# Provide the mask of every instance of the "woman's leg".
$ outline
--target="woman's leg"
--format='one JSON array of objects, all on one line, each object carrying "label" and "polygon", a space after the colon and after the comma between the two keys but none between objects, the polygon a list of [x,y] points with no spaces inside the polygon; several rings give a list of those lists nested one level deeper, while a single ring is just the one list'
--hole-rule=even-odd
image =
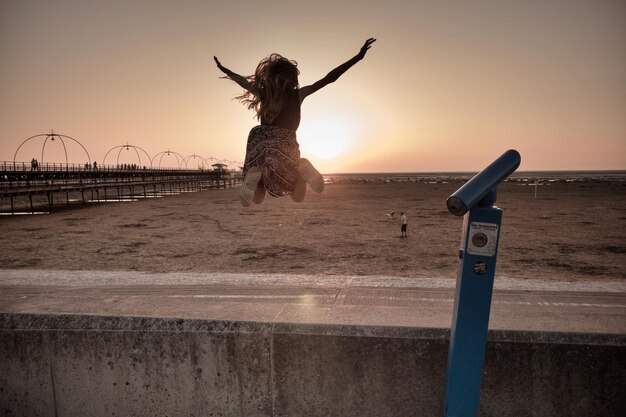
[{"label": "woman's leg", "polygon": [[266,190],[264,186],[260,184],[259,184],[256,189],[254,195],[253,200],[255,204],[261,204],[264,200],[266,196]]},{"label": "woman's leg", "polygon": [[323,177],[311,163],[310,161],[304,158],[300,158],[298,167],[298,171],[301,177],[304,181],[310,185],[313,190],[319,193],[323,192],[324,186],[324,181]]},{"label": "woman's leg", "polygon": [[294,190],[292,194],[290,194],[293,201],[299,203],[303,201],[306,195],[307,184],[305,180],[301,177],[297,180],[297,181],[294,186]]},{"label": "woman's leg", "polygon": [[293,188],[293,193],[291,193],[291,199],[297,203],[302,203],[304,200],[305,195],[306,197],[306,181],[305,181],[301,178],[299,178]]}]

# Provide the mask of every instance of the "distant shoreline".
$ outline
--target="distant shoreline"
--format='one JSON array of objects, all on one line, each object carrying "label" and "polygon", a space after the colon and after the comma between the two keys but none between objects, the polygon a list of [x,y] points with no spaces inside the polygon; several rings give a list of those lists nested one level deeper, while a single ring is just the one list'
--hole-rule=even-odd
[{"label": "distant shoreline", "polygon": [[[626,176],[626,170],[540,170],[535,171],[517,171],[512,174],[511,177],[530,176],[552,176],[557,177],[569,175],[600,176],[604,175],[617,176]],[[324,173],[325,176],[411,176],[461,176],[474,175],[479,171],[434,171],[430,172],[361,172],[339,173]]]},{"label": "distant shoreline", "polygon": [[[324,174],[323,175],[327,183],[351,182],[434,182],[439,183],[467,181],[474,176],[476,172],[428,172],[424,173],[346,173]],[[506,182],[534,183],[573,182],[613,181],[620,182],[626,181],[626,171],[522,171],[513,173]]]}]

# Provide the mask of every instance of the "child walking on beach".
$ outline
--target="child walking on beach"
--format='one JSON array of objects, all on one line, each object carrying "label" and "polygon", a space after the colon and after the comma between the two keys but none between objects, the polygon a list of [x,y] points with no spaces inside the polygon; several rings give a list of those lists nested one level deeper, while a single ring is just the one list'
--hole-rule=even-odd
[{"label": "child walking on beach", "polygon": [[357,55],[331,71],[322,79],[313,84],[300,88],[298,81],[299,72],[296,62],[274,53],[264,59],[258,64],[254,75],[245,77],[235,73],[222,65],[217,57],[213,57],[219,69],[227,76],[223,77],[234,81],[246,91],[237,98],[250,109],[254,109],[261,124],[254,127],[249,133],[243,170],[245,177],[240,193],[241,204],[247,207],[253,202],[260,204],[265,198],[266,192],[275,197],[289,195],[295,202],[302,202],[306,194],[307,182],[315,192],[322,192],[324,187],[323,177],[308,160],[300,157],[299,145],[296,138],[296,131],[300,123],[301,105],[305,98],[327,85],[335,81],[352,66],[364,58],[367,51],[376,39],[370,38],[364,44]]}]

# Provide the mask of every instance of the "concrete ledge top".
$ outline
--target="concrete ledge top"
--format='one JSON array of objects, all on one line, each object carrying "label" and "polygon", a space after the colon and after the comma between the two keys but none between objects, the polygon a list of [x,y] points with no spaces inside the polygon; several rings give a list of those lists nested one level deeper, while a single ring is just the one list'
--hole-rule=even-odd
[{"label": "concrete ledge top", "polygon": [[[446,276],[429,276],[403,277],[367,275],[333,275],[242,273],[196,273],[190,272],[160,273],[136,271],[99,271],[0,269],[0,285],[77,286],[155,285],[254,285],[265,286],[269,285],[292,286],[316,286],[320,287],[355,286],[385,288],[429,288],[454,289],[457,278]],[[522,291],[626,293],[626,280],[608,280],[579,282],[568,282],[548,280],[539,278],[530,280],[497,275],[494,284],[494,291]]]},{"label": "concrete ledge top", "polygon": [[[448,339],[452,317],[455,280],[442,278],[342,277],[334,276],[313,277],[296,275],[174,274],[152,274],[132,272],[74,271],[29,271],[0,269],[0,329],[11,330],[163,331],[180,332],[303,334],[337,336]],[[578,284],[537,281],[500,283],[494,292],[490,322],[489,341],[501,342],[607,345],[626,346],[626,294],[623,283],[617,281]]]},{"label": "concrete ledge top", "polygon": [[[449,329],[437,328],[319,324],[274,323],[172,318],[118,316],[102,316],[78,314],[40,314],[18,313],[0,313],[0,330],[23,331],[41,330],[48,331],[129,331],[152,332],[185,332],[289,334],[359,337],[402,338],[444,340],[449,339]],[[496,330],[490,329],[488,340],[494,342],[553,344],[599,345],[606,346],[626,346],[626,335],[614,334]]]}]

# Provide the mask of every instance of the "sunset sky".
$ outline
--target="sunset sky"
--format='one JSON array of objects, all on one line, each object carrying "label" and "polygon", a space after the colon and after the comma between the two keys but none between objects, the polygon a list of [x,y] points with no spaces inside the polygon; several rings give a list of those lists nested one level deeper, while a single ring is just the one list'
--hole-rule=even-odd
[{"label": "sunset sky", "polygon": [[[233,99],[242,90],[234,83],[221,79],[212,57],[216,55],[224,65],[243,75],[250,75],[262,57],[275,51],[299,62],[301,85],[311,84],[356,54],[367,37],[378,38],[365,58],[338,80],[305,100],[298,134],[302,155],[310,158],[322,172],[410,172],[478,170],[510,147],[522,153],[522,170],[626,169],[626,2],[622,0],[382,1],[307,0],[276,1],[0,0],[0,160],[12,161],[20,142],[33,135],[54,131],[79,140],[98,164],[110,148],[127,143],[143,148],[152,156],[168,149],[180,154],[243,161],[248,131],[257,123],[253,113]],[[42,140],[29,142],[17,155],[17,160],[41,159]],[[58,142],[47,144],[44,162],[65,162]],[[69,162],[87,161],[81,148],[68,142]],[[124,151],[119,162],[137,163],[136,154]]]}]

